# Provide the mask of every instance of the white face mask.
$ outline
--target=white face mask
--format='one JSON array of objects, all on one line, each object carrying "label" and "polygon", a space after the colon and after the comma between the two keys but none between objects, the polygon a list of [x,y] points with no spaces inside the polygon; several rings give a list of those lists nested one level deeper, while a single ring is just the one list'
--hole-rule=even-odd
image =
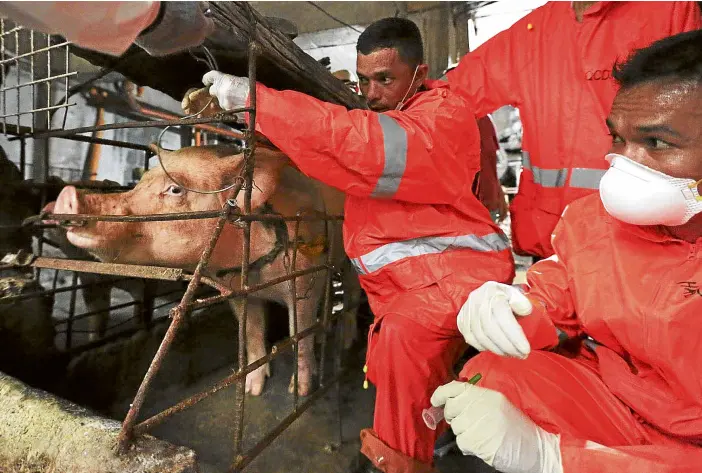
[{"label": "white face mask", "polygon": [[694,216],[702,212],[702,198],[696,188],[702,180],[675,178],[635,162],[624,156],[616,154],[609,154],[605,157],[610,163],[610,167],[600,181],[600,197],[607,212],[615,218],[624,222],[636,225],[654,225],[677,226],[685,224]]}]

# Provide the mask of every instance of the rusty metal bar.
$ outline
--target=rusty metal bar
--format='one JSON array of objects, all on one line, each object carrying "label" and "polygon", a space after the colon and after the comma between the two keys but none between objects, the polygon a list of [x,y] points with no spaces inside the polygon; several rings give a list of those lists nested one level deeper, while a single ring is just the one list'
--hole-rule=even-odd
[{"label": "rusty metal bar", "polygon": [[[293,357],[293,401],[294,411],[297,411],[299,399],[298,393],[299,381],[299,343],[294,343]],[[297,277],[293,276],[290,280],[290,286],[292,305],[292,316],[293,336],[297,335],[298,331],[298,318],[297,303],[298,303],[296,281]],[[294,273],[296,268],[297,254],[299,242],[299,232],[300,222],[296,220],[293,243],[293,252],[290,270],[291,274]],[[312,355],[314,358],[314,346],[313,344]]]},{"label": "rusty metal bar", "polygon": [[77,291],[74,287],[77,285],[77,281],[78,273],[74,272],[72,276],[72,285],[73,289],[71,292],[69,306],[69,311],[67,320],[64,322],[67,324],[66,331],[66,338],[65,349],[70,350],[72,342],[72,335],[73,325],[75,313],[76,297]]},{"label": "rusty metal bar", "polygon": [[[38,215],[24,219],[27,224],[37,221],[48,220],[82,222],[104,221],[115,222],[138,222],[161,221],[186,220],[216,218],[221,215],[221,210],[215,210],[211,211],[199,211],[175,213],[134,215],[125,216],[115,215],[68,214],[52,214]],[[263,214],[247,215],[233,210],[230,215],[241,221],[309,221],[332,220],[343,220],[343,216],[331,216],[323,218],[303,215],[291,217],[282,216],[277,214]]]},{"label": "rusty metal bar", "polygon": [[193,406],[201,401],[240,380],[245,378],[247,374],[270,362],[293,348],[295,342],[312,335],[316,332],[322,329],[321,323],[317,322],[312,326],[301,332],[295,337],[289,337],[281,342],[273,346],[268,354],[247,365],[241,369],[224,378],[215,384],[209,389],[195,394],[173,406],[162,411],[145,420],[136,426],[134,431],[136,435],[145,433],[154,427],[164,422],[169,417]]},{"label": "rusty metal bar", "polygon": [[334,377],[327,386],[321,387],[308,397],[306,401],[295,411],[290,414],[282,421],[270,432],[244,455],[237,455],[233,466],[230,472],[239,472],[252,461],[286,429],[308,409],[312,405],[320,398],[325,395],[330,388],[341,380],[341,374]]},{"label": "rusty metal bar", "polygon": [[[249,121],[246,136],[246,148],[244,152],[244,177],[246,185],[244,200],[244,215],[251,215],[251,198],[253,187],[253,177],[256,141],[255,126],[257,97],[256,96],[256,66],[258,49],[254,38],[252,36],[248,49],[249,105],[250,103]],[[238,380],[235,413],[234,440],[235,455],[240,455],[242,448],[245,394],[245,379]],[[251,222],[246,220],[244,226],[241,283],[241,290],[248,290]],[[239,372],[245,365],[246,328],[248,311],[248,297],[245,297],[242,303],[238,337],[239,341],[238,352]]]},{"label": "rusty metal bar", "polygon": [[[124,421],[119,435],[117,448],[119,453],[125,453],[133,434],[133,428],[144,401],[152,380],[160,368],[161,364],[171,345],[187,311],[186,307],[193,298],[203,272],[206,268],[217,241],[229,216],[232,206],[227,203],[217,224],[208,245],[203,253],[185,293],[179,305],[171,310],[173,319],[167,331],[137,392]],[[234,195],[238,194],[240,186],[236,186]]]},{"label": "rusty metal bar", "polygon": [[[83,133],[119,129],[158,127],[191,125],[204,124],[217,122],[226,123],[237,123],[237,118],[232,114],[236,113],[249,111],[251,109],[245,108],[233,110],[229,112],[211,117],[182,119],[164,120],[135,121],[77,128],[65,130],[50,130],[33,133],[32,138],[39,138],[62,137]],[[53,108],[58,108],[65,107],[65,105],[53,106]],[[9,141],[19,139],[19,137],[12,137]]]},{"label": "rusty metal bar", "polygon": [[109,139],[94,137],[78,135],[74,135],[70,136],[60,136],[56,138],[89,143],[100,144],[124,148],[147,151],[150,151],[150,148],[146,145],[136,144]]},{"label": "rusty metal bar", "polygon": [[232,298],[245,297],[245,296],[269,287],[289,280],[293,277],[298,277],[316,272],[317,272],[329,269],[324,265],[320,265],[297,271],[288,275],[281,276],[262,283],[251,286],[248,286],[244,289],[238,291],[232,290],[230,294],[225,295],[215,296],[192,303],[187,307],[193,310],[203,308]]},{"label": "rusty metal bar", "polygon": [[31,265],[37,268],[44,268],[112,275],[124,276],[128,277],[177,281],[183,280],[187,277],[182,269],[170,268],[151,266],[109,263],[81,260],[76,260],[59,258],[37,257]]}]

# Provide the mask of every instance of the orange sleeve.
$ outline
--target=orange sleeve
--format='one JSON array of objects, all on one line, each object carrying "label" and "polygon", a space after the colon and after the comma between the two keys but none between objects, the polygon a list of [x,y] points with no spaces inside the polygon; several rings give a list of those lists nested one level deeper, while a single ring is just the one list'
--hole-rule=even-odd
[{"label": "orange sleeve", "polygon": [[448,80],[452,87],[459,93],[466,94],[475,108],[476,116],[482,116],[492,112],[505,105],[511,105],[517,107],[521,104],[520,72],[526,64],[529,48],[520,46],[527,38],[520,32],[526,32],[529,14],[508,29],[499,33],[480,46],[476,50],[465,55],[459,62],[458,66],[447,73]]},{"label": "orange sleeve", "polygon": [[435,204],[452,204],[470,191],[474,176],[479,169],[480,141],[474,115],[467,103],[461,97],[450,97],[449,89],[434,89],[427,92],[405,111],[392,111],[381,114],[366,110],[348,110],[344,107],[324,102],[296,91],[277,91],[257,83],[257,106],[256,129],[289,157],[303,173],[352,195],[399,200],[416,203]]}]

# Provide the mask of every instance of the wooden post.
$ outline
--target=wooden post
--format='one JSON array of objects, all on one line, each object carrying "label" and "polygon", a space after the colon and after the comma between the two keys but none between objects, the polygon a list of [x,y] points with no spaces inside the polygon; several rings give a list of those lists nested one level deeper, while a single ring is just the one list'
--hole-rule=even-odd
[{"label": "wooden post", "polygon": [[422,14],[422,20],[421,29],[423,36],[425,55],[425,61],[429,66],[429,77],[432,79],[439,79],[448,65],[449,51],[449,36],[448,32],[449,22],[449,8],[450,4],[447,1],[442,7],[434,10],[428,11]]},{"label": "wooden post", "polygon": [[455,8],[452,12],[453,40],[452,46],[453,51],[451,56],[452,62],[457,63],[460,59],[462,57],[469,52],[468,18],[465,10],[456,10]]}]

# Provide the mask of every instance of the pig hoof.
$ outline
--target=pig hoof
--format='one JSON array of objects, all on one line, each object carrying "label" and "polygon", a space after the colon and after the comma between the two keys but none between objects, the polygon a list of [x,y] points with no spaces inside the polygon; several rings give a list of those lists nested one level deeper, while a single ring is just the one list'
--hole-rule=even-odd
[{"label": "pig hoof", "polygon": [[[311,377],[305,378],[302,376],[298,376],[298,396],[308,396],[312,391],[313,386]],[[288,390],[290,394],[294,393],[295,383],[294,374],[290,382]]]},{"label": "pig hoof", "polygon": [[270,368],[268,364],[266,364],[247,374],[246,379],[246,392],[254,396],[258,396],[262,393],[266,380],[266,378],[270,376]]}]

